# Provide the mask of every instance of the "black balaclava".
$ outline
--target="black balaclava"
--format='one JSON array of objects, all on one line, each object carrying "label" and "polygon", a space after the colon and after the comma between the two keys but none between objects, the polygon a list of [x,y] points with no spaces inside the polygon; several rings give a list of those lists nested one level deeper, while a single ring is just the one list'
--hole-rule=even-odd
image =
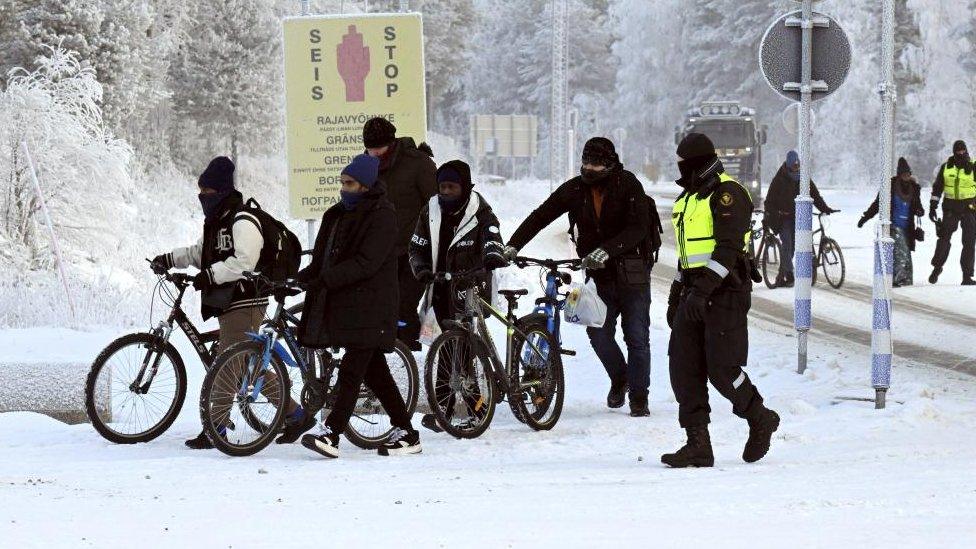
[{"label": "black balaclava", "polygon": [[444,181],[454,182],[460,184],[462,188],[462,192],[460,196],[456,198],[448,198],[438,194],[438,202],[443,212],[447,214],[453,214],[458,212],[467,204],[473,190],[473,185],[470,175],[470,167],[462,161],[458,160],[452,160],[444,164],[437,170],[436,179],[438,184]]},{"label": "black balaclava", "polygon": [[676,153],[682,160],[677,161],[681,178],[675,182],[686,189],[696,189],[701,183],[712,167],[717,164],[718,159],[712,142],[706,135],[699,133],[689,133],[678,146]]},{"label": "black balaclava", "polygon": [[[963,140],[956,140],[953,145],[953,162],[955,166],[962,168],[966,168],[970,162],[970,157],[968,153],[968,148]],[[959,151],[966,151],[960,154]]]},{"label": "black balaclava", "polygon": [[221,203],[235,191],[234,178],[235,164],[228,158],[220,155],[212,160],[198,178],[198,187],[213,189],[217,193],[200,194],[199,198],[203,212],[207,221],[213,221],[221,211]]},{"label": "black balaclava", "polygon": [[581,167],[581,177],[584,182],[589,185],[599,185],[605,182],[610,173],[616,169],[620,164],[619,157],[616,152],[613,144],[609,139],[602,137],[595,137],[588,140],[584,146],[582,154],[582,164],[602,165],[608,169],[598,171]]}]

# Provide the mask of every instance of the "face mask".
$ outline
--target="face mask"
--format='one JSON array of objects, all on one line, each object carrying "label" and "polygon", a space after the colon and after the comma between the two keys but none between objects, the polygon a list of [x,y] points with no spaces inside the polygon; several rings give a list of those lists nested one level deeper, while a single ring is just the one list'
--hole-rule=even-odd
[{"label": "face mask", "polygon": [[442,210],[451,212],[456,211],[461,204],[463,199],[463,194],[455,197],[451,197],[439,194],[438,197],[438,202]]},{"label": "face mask", "polygon": [[970,159],[968,152],[964,153],[954,153],[954,160],[955,164],[961,166],[969,163]]},{"label": "face mask", "polygon": [[365,193],[340,190],[341,202],[346,210],[353,210],[361,201]]},{"label": "face mask", "polygon": [[214,219],[220,211],[220,205],[223,201],[230,193],[230,191],[224,192],[206,194],[200,194],[199,198],[205,218],[209,221]]},{"label": "face mask", "polygon": [[695,166],[690,161],[686,160],[682,160],[678,162],[679,172],[681,177],[681,181],[691,182],[695,174]]},{"label": "face mask", "polygon": [[607,178],[609,171],[608,169],[600,170],[594,170],[585,168],[581,168],[581,176],[584,182],[592,185],[600,182]]}]

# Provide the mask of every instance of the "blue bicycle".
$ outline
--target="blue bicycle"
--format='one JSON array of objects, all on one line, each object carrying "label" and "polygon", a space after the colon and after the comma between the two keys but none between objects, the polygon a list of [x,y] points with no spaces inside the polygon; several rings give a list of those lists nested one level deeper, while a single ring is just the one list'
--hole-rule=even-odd
[{"label": "blue bicycle", "polygon": [[[250,333],[251,340],[232,345],[220,354],[204,380],[200,398],[200,413],[205,432],[216,448],[231,456],[249,456],[262,450],[281,432],[286,418],[288,398],[295,388],[304,413],[313,415],[334,405],[341,352],[338,348],[323,350],[306,349],[298,344],[295,333],[302,307],[284,308],[284,295],[302,291],[294,282],[276,283],[256,274],[246,273],[247,277],[267,284],[276,296],[277,305],[275,315],[264,324],[260,333]],[[392,429],[387,415],[371,390],[362,386],[354,413],[344,434],[349,441],[363,449],[374,449],[387,440]],[[392,352],[386,355],[386,360],[410,414],[415,410],[419,392],[417,364],[407,345],[397,341]],[[293,381],[289,375],[289,368],[297,369],[299,374]]]},{"label": "blue bicycle", "polygon": [[[559,270],[563,268],[572,271],[579,271],[581,267],[581,260],[577,259],[558,260],[546,259],[541,259],[519,256],[514,259],[513,263],[518,267],[523,269],[529,267],[541,267],[545,269],[544,296],[536,300],[536,306],[531,314],[521,318],[519,322],[523,324],[540,323],[550,332],[561,345],[562,341],[560,332],[561,320],[560,313],[565,306],[565,295],[559,293],[560,288],[570,284],[572,280],[571,273]],[[561,354],[575,357],[575,351],[561,349]]]}]

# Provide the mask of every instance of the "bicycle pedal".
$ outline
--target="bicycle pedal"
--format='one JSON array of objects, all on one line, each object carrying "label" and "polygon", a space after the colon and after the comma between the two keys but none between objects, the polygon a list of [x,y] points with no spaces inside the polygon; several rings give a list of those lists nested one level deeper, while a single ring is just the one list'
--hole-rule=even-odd
[{"label": "bicycle pedal", "polygon": [[571,356],[576,356],[576,353],[577,354],[575,350],[565,349],[561,349],[560,352],[562,355]]}]

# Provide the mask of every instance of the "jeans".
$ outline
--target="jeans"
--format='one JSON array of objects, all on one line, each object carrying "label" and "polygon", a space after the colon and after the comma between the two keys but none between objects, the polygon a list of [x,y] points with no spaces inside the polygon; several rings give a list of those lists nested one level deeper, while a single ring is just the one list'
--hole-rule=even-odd
[{"label": "jeans", "polygon": [[[649,310],[651,302],[650,284],[638,285],[629,285],[614,281],[604,282],[596,281],[597,293],[607,306],[607,318],[602,328],[586,328],[592,347],[605,368],[611,381],[626,379],[628,384],[630,397],[647,398],[650,381],[650,352],[649,333],[650,327]],[[618,316],[620,319],[627,351],[626,359],[615,338]]]}]

